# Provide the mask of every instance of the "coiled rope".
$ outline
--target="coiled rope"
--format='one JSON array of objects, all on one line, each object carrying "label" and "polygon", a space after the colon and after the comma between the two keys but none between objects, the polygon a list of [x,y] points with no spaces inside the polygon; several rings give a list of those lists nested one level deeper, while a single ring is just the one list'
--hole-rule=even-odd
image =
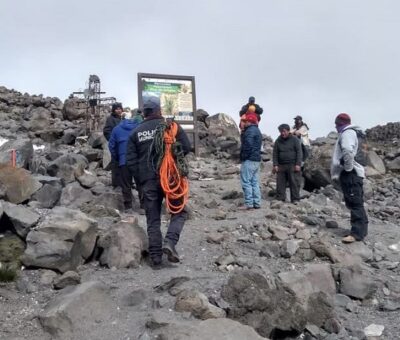
[{"label": "coiled rope", "polygon": [[188,167],[184,155],[182,147],[179,142],[175,141],[178,131],[178,124],[172,121],[160,123],[156,129],[153,141],[150,148],[149,159],[157,172],[159,173],[161,186],[166,198],[166,206],[168,211],[173,214],[177,214],[183,210],[188,201],[189,185],[187,177],[188,173]]}]

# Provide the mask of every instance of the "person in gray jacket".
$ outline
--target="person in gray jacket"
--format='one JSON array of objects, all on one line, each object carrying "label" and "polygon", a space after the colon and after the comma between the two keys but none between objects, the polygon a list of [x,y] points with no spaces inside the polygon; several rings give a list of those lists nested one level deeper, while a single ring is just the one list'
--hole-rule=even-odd
[{"label": "person in gray jacket", "polygon": [[296,137],[290,134],[290,126],[287,124],[281,124],[278,128],[280,135],[275,141],[273,151],[273,173],[277,175],[277,200],[286,201],[286,183],[289,182],[291,202],[296,204],[300,199],[299,177],[301,174],[302,152],[300,140]]},{"label": "person in gray jacket", "polygon": [[334,149],[331,167],[331,177],[333,181],[339,181],[340,185],[342,189],[346,206],[351,211],[351,229],[350,234],[341,240],[345,243],[352,243],[356,241],[361,241],[368,235],[368,218],[364,207],[363,190],[363,180],[365,177],[365,172],[364,167],[355,160],[359,145],[358,134],[361,129],[355,125],[351,125],[351,119],[349,115],[345,113],[341,113],[336,117],[335,122],[336,128],[339,136]]}]

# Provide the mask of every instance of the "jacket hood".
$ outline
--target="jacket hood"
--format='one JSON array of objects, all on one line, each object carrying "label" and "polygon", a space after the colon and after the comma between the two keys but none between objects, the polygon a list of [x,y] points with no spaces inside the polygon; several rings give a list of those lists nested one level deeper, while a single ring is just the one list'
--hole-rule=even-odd
[{"label": "jacket hood", "polygon": [[362,128],[356,125],[351,124],[347,126],[343,129],[342,133],[347,130],[349,129],[353,129],[359,131],[363,131]]},{"label": "jacket hood", "polygon": [[139,123],[132,119],[125,119],[120,123],[122,128],[126,130],[133,130],[138,124]]}]

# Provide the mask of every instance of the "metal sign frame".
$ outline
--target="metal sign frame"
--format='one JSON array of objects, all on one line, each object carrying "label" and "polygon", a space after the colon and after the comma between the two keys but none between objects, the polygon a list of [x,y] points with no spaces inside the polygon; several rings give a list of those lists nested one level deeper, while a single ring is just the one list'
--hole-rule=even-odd
[{"label": "metal sign frame", "polygon": [[[159,80],[163,83],[168,83],[168,80],[181,81],[191,81],[192,99],[192,114],[193,120],[185,120],[179,119],[179,116],[175,116],[175,121],[180,124],[186,133],[193,134],[193,139],[195,154],[197,157],[199,152],[198,147],[199,145],[198,132],[196,99],[195,76],[167,75],[163,74],[143,73],[138,73],[138,104],[139,108],[143,109],[143,92],[144,88],[143,83],[145,78],[151,78],[149,79]],[[193,129],[184,128],[189,125],[193,125]]]}]

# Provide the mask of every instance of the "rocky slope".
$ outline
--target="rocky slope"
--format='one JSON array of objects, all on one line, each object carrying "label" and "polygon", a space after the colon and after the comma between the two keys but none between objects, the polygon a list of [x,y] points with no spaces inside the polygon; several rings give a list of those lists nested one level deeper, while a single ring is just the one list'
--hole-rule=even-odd
[{"label": "rocky slope", "polygon": [[[400,315],[400,231],[398,223],[400,212],[400,183],[396,166],[400,159],[398,123],[368,130],[371,147],[365,193],[370,220],[369,236],[364,243],[342,245],[340,239],[349,227],[349,214],[341,200],[341,194],[331,185],[328,170],[335,134],[314,141],[312,155],[305,167],[306,191],[301,192],[304,198],[296,205],[274,201],[275,180],[271,174],[272,139],[264,137],[262,176],[263,209],[246,212],[236,210],[243,200],[238,175],[237,155],[240,147],[238,130],[234,122],[223,113],[209,117],[205,111],[199,111],[200,122],[201,158],[190,157],[190,215],[178,247],[183,262],[154,272],[147,264],[146,251],[145,218],[140,213],[136,198],[136,215],[121,214],[122,198],[120,191],[111,189],[107,167],[110,160],[104,139],[99,132],[83,137],[83,121],[78,104],[62,103],[58,99],[25,95],[0,87],[0,137],[3,141],[0,153],[0,279],[6,270],[19,272],[15,282],[0,283],[0,338],[9,339],[229,339],[360,339],[370,338],[396,339],[400,333],[398,322]],[[17,169],[9,166],[11,148],[17,150]],[[169,216],[163,215],[164,225]]]}]

